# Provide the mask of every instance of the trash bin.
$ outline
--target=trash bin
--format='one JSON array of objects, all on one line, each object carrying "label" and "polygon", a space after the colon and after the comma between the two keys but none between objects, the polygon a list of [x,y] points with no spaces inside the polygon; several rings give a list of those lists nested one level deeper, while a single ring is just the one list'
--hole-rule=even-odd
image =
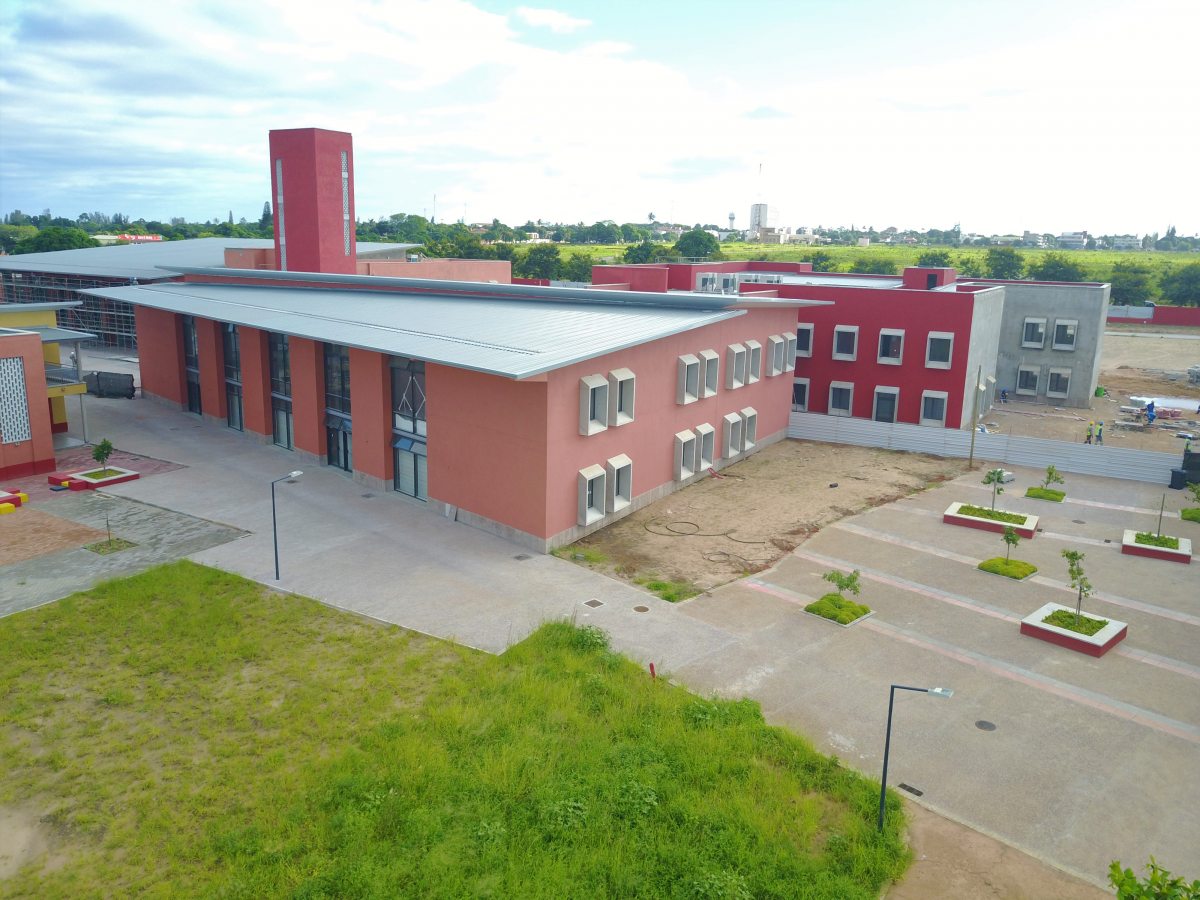
[{"label": "trash bin", "polygon": [[1176,468],[1171,470],[1171,476],[1169,485],[1171,489],[1182,490],[1186,488],[1188,481],[1187,482],[1188,471],[1182,468]]}]

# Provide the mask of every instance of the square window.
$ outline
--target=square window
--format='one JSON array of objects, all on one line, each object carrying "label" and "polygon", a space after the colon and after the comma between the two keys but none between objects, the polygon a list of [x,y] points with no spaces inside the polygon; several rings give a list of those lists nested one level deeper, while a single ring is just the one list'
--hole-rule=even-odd
[{"label": "square window", "polygon": [[922,395],[922,403],[920,421],[921,425],[944,427],[945,421],[948,396],[947,392],[925,391]]},{"label": "square window", "polygon": [[792,397],[792,410],[804,412],[808,411],[808,397],[810,381],[808,378],[794,378]]},{"label": "square window", "polygon": [[1053,397],[1064,398],[1068,396],[1071,374],[1072,370],[1068,368],[1051,368],[1049,371],[1049,377],[1046,390],[1046,397]]},{"label": "square window", "polygon": [[738,455],[742,449],[742,431],[743,421],[739,413],[734,412],[723,416],[723,454],[724,459],[730,459]]},{"label": "square window", "polygon": [[857,350],[858,326],[839,325],[835,327],[834,334],[833,359],[852,361],[856,360]]},{"label": "square window", "polygon": [[1020,395],[1036,395],[1038,390],[1038,383],[1040,371],[1040,367],[1020,366],[1018,372],[1016,393]]},{"label": "square window", "polygon": [[754,447],[757,441],[757,412],[753,407],[748,407],[740,410],[740,416],[742,423],[742,447],[744,451],[748,451]]},{"label": "square window", "polygon": [[702,397],[708,397],[715,396],[719,386],[719,354],[712,350],[705,350],[700,353],[700,358],[702,362],[703,378]]},{"label": "square window", "polygon": [[1067,350],[1071,351],[1075,350],[1078,320],[1063,320],[1059,319],[1055,323],[1052,348],[1056,350]]},{"label": "square window", "polygon": [[605,430],[608,425],[609,403],[609,381],[601,375],[589,375],[580,379],[580,434],[586,436]]},{"label": "square window", "polygon": [[578,525],[587,526],[603,518],[605,514],[606,494],[606,470],[598,465],[593,465],[579,471],[578,476]]},{"label": "square window", "polygon": [[636,383],[636,377],[627,367],[611,371],[608,377],[608,398],[609,408],[608,423],[614,426],[619,426],[632,422],[634,418]]},{"label": "square window", "polygon": [[1040,349],[1044,348],[1046,318],[1024,318],[1022,341],[1022,347]]},{"label": "square window", "polygon": [[801,357],[811,357],[812,353],[812,345],[814,326],[810,323],[801,323],[797,325],[796,336],[796,356]]},{"label": "square window", "polygon": [[949,369],[951,365],[953,342],[954,337],[953,333],[941,332],[930,332],[927,339],[926,367],[930,368]]},{"label": "square window", "polygon": [[769,357],[768,366],[768,376],[776,376],[783,373],[785,365],[786,341],[782,336],[777,335],[773,335],[768,338]]},{"label": "square window", "polygon": [[674,441],[674,456],[676,481],[682,481],[696,473],[696,459],[697,441],[694,432],[687,430],[676,434]]},{"label": "square window", "polygon": [[677,367],[677,403],[682,405],[694,402],[700,397],[700,362],[696,356],[688,354],[679,357]]},{"label": "square window", "polygon": [[694,428],[699,444],[699,456],[698,471],[703,471],[712,467],[714,463],[715,445],[715,429],[706,422]]},{"label": "square window", "polygon": [[854,387],[853,383],[845,382],[832,382],[830,386],[828,410],[828,415],[848,416],[852,414],[853,391]]},{"label": "square window", "polygon": [[627,455],[622,454],[606,461],[606,467],[607,511],[611,513],[627,507],[632,499],[632,462]]},{"label": "square window", "polygon": [[896,421],[899,389],[895,387],[881,387],[876,387],[873,402],[872,418],[876,421],[894,424]]},{"label": "square window", "polygon": [[903,330],[891,329],[882,329],[879,337],[878,362],[882,364],[898,365],[902,363],[903,339],[904,335]]},{"label": "square window", "polygon": [[736,389],[742,387],[746,382],[746,373],[747,351],[745,346],[739,343],[728,345],[726,359],[726,389]]},{"label": "square window", "polygon": [[759,342],[752,340],[747,340],[745,344],[748,356],[747,369],[748,369],[745,384],[751,384],[756,382],[761,378],[762,358],[762,347]]}]

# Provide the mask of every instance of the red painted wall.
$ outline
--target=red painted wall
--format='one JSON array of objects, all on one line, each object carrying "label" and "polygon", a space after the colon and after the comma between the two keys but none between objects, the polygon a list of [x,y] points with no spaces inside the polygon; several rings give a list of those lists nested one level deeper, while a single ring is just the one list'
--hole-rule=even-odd
[{"label": "red painted wall", "polygon": [[199,379],[203,414],[210,417],[225,420],[227,415],[227,401],[225,387],[222,340],[221,335],[222,323],[208,319],[197,317],[194,319],[197,338]]},{"label": "red painted wall", "polygon": [[[273,130],[269,133],[272,200],[275,204],[275,257],[282,269],[285,256],[280,244],[280,222],[286,243],[286,267],[287,271],[355,274],[357,270],[354,228],[354,203],[352,139],[351,134],[312,128]],[[348,153],[350,242],[348,253],[345,246],[342,179],[340,153]],[[276,179],[277,161],[282,161],[283,189],[283,210],[278,209],[279,186]]]},{"label": "red painted wall", "polygon": [[386,481],[392,481],[393,475],[391,386],[388,356],[377,352],[349,348],[352,394],[353,459],[355,470]]},{"label": "red painted wall", "polygon": [[629,291],[666,292],[669,273],[667,267],[634,265],[623,266],[619,265],[593,265],[592,270],[592,284],[596,287],[607,285],[626,285]]},{"label": "red painted wall", "polygon": [[356,274],[404,278],[438,279],[509,284],[513,282],[510,260],[481,260],[438,258],[411,262],[404,260],[358,260]]},{"label": "red painted wall", "polygon": [[50,408],[48,403],[42,342],[37,333],[19,333],[0,336],[0,357],[17,358],[22,359],[31,436],[30,440],[13,443],[0,443],[0,478],[16,478],[55,470],[55,463]]},{"label": "red painted wall", "polygon": [[1157,306],[1154,310],[1152,321],[1155,325],[1191,326],[1200,326],[1200,307]]},{"label": "red painted wall", "polygon": [[[327,450],[324,421],[325,409],[323,343],[293,336],[289,340],[293,410],[294,443],[296,448],[325,459]],[[353,387],[353,372],[350,379]]]},{"label": "red painted wall", "polygon": [[226,268],[235,269],[251,269],[274,270],[278,268],[276,261],[276,253],[274,249],[252,249],[226,248],[224,252],[224,264]]},{"label": "red painted wall", "polygon": [[172,313],[135,305],[134,309],[140,367],[142,392],[184,406],[187,398],[184,376],[184,361],[182,327],[178,316]]},{"label": "red painted wall", "polygon": [[273,435],[273,428],[270,399],[270,374],[268,336],[266,331],[239,325],[239,341],[243,390],[243,416],[245,429],[263,435]]}]

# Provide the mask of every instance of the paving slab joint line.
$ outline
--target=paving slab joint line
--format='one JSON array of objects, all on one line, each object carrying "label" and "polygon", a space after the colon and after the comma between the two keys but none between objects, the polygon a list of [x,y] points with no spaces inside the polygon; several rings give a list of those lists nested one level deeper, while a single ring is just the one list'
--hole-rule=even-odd
[{"label": "paving slab joint line", "polygon": [[175,515],[189,518],[237,531],[243,536],[259,533],[235,525],[165,506],[141,499],[120,494],[115,494],[100,490],[92,491],[94,496],[100,496],[105,498],[133,503],[159,510]]}]

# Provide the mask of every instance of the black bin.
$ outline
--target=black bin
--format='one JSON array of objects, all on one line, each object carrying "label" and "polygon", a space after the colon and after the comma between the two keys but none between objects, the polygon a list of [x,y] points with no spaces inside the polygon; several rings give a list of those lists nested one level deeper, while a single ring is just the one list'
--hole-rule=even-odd
[{"label": "black bin", "polygon": [[1187,486],[1188,480],[1188,471],[1182,468],[1176,468],[1171,470],[1170,488],[1178,490],[1182,490]]}]

